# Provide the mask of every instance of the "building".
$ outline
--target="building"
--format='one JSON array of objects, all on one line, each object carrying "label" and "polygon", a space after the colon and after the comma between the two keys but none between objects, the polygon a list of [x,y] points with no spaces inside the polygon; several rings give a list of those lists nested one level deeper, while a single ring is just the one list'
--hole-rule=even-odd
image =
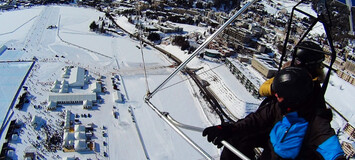
[{"label": "building", "polygon": [[278,69],[274,60],[265,56],[259,55],[254,55],[252,61],[252,67],[253,67],[263,75],[267,78],[270,78],[274,76],[274,75],[278,70]]},{"label": "building", "polygon": [[343,150],[347,158],[351,158],[354,157],[355,153],[354,146],[355,145],[353,141],[353,143],[348,143],[350,142],[343,141],[341,144]]},{"label": "building", "polygon": [[63,142],[62,146],[67,149],[74,149],[74,138],[75,140],[74,135],[74,133],[66,132],[64,132],[63,137]]},{"label": "building", "polygon": [[93,105],[92,101],[84,100],[83,103],[83,109],[92,109]]},{"label": "building", "polygon": [[337,75],[341,78],[353,85],[355,85],[355,76],[352,74],[345,71],[337,70]]},{"label": "building", "polygon": [[84,151],[89,149],[87,144],[86,140],[80,139],[82,140],[75,140],[74,143],[74,150],[77,151]]},{"label": "building", "polygon": [[113,96],[114,102],[118,103],[122,103],[123,101],[123,95],[119,92],[121,91],[115,90],[114,93],[114,98]]},{"label": "building", "polygon": [[4,54],[2,53],[5,52],[7,50],[7,46],[6,45],[2,45],[0,48],[0,55]]},{"label": "building", "polygon": [[71,127],[73,122],[72,119],[72,114],[70,110],[66,110],[65,113],[65,114],[64,129],[67,130],[69,130]]},{"label": "building", "polygon": [[344,132],[348,134],[352,139],[355,139],[355,128],[349,123],[347,123],[344,128],[344,130],[343,128]]},{"label": "building", "polygon": [[242,44],[246,44],[250,42],[252,38],[252,32],[244,28],[242,28],[235,26],[231,26],[226,28],[223,33],[225,35],[222,37],[226,37],[228,41],[231,41],[233,43]]},{"label": "building", "polygon": [[101,82],[96,81],[96,82],[90,85],[90,88],[92,92],[99,93],[102,91],[102,87]]},{"label": "building", "polygon": [[90,149],[88,147],[87,139],[85,131],[85,126],[81,125],[75,125],[74,127],[74,131],[64,130],[63,138],[63,142],[62,145],[65,149],[69,150],[82,151]]},{"label": "building", "polygon": [[51,101],[55,102],[59,104],[68,104],[83,103],[85,100],[93,102],[96,102],[97,98],[96,93],[54,93],[49,95],[48,99],[49,103]]},{"label": "building", "polygon": [[84,87],[85,83],[85,69],[80,67],[75,67],[71,69],[71,73],[68,82],[69,80],[69,86],[72,87],[80,87],[80,88]]},{"label": "building", "polygon": [[35,128],[38,128],[39,126],[39,128],[44,124],[44,120],[40,117],[39,118],[36,114],[32,119],[31,121],[31,125]]},{"label": "building", "polygon": [[235,76],[255,98],[260,98],[259,92],[259,88],[261,84],[261,80],[260,79],[255,77],[249,70],[249,69],[244,66],[232,58],[227,58],[225,62],[226,65]]},{"label": "building", "polygon": [[70,76],[70,68],[69,67],[65,67],[62,75],[62,78],[69,78]]},{"label": "building", "polygon": [[51,92],[60,93],[68,93],[69,91],[69,85],[68,81],[64,80],[61,82],[57,80],[53,83],[53,84],[50,90]]},{"label": "building", "polygon": [[210,49],[205,49],[204,55],[208,57],[215,58],[221,58],[221,54],[218,50]]},{"label": "building", "polygon": [[52,101],[51,100],[48,104],[47,109],[50,110],[55,110],[57,106],[57,103]]}]

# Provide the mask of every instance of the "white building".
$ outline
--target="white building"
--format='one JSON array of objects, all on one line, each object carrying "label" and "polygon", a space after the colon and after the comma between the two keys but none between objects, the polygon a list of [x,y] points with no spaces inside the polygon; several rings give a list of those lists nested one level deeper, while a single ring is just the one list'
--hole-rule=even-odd
[{"label": "white building", "polygon": [[0,48],[0,55],[7,50],[7,46],[6,45],[2,45]]},{"label": "white building", "polygon": [[76,67],[72,69],[71,72],[70,76],[68,82],[69,80],[69,86],[72,87],[80,87],[82,88],[85,84],[85,80],[84,82],[85,76],[85,69],[80,67]]},{"label": "white building", "polygon": [[75,138],[75,140],[86,140],[86,136],[85,132],[75,132],[74,136]]},{"label": "white building", "polygon": [[96,102],[97,98],[96,93],[54,93],[49,95],[48,100],[49,101],[57,102],[58,104],[63,103],[83,103],[85,100],[93,102]]},{"label": "white building", "polygon": [[100,82],[97,82],[93,83],[90,87],[91,91],[93,92],[100,93],[101,91],[101,83]]},{"label": "white building", "polygon": [[123,102],[123,98],[121,93],[119,93],[121,92],[117,90],[115,91],[114,92],[113,96],[114,102],[118,103],[122,103]]},{"label": "white building", "polygon": [[50,110],[55,110],[57,106],[57,103],[55,102],[50,101],[48,104],[47,109]]},{"label": "white building", "polygon": [[253,67],[263,75],[267,78],[270,78],[274,76],[278,70],[276,63],[273,59],[266,56],[260,55],[256,55],[256,53],[253,57],[252,62],[252,67]]},{"label": "white building", "polygon": [[37,116],[36,114],[32,119],[31,121],[31,125],[36,128],[37,127],[41,127],[43,124],[44,123],[42,118]]},{"label": "white building", "polygon": [[93,105],[92,101],[84,100],[83,103],[83,109],[92,109]]},{"label": "white building", "polygon": [[53,92],[58,92],[60,89],[61,82],[57,80],[55,80],[52,86],[50,91]]},{"label": "white building", "polygon": [[52,86],[50,91],[52,92],[59,93],[68,93],[69,91],[69,85],[68,81],[64,80],[61,82],[60,83],[57,79]]},{"label": "white building", "polygon": [[74,127],[74,131],[77,132],[85,132],[85,126],[81,125],[77,124],[79,125],[75,125]]},{"label": "white building", "polygon": [[70,76],[70,68],[69,67],[65,67],[64,70],[63,74],[62,75],[63,78],[69,78]]},{"label": "white building", "polygon": [[62,146],[65,148],[69,149],[73,149],[74,147],[74,139],[75,141],[74,137],[74,133],[66,132],[64,132],[63,137],[63,142]]},{"label": "white building", "polygon": [[87,145],[86,140],[75,140],[74,143],[74,147],[75,151],[82,151],[90,149],[87,147]]},{"label": "white building", "polygon": [[64,129],[69,130],[71,125],[71,119],[72,121],[71,116],[71,111],[67,110],[66,110],[65,114]]}]

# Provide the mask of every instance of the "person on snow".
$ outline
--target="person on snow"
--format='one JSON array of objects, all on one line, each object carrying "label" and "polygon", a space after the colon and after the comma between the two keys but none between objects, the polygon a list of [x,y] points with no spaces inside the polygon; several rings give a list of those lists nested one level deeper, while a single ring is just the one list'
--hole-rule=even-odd
[{"label": "person on snow", "polygon": [[[303,41],[299,44],[295,48],[294,54],[295,58],[293,65],[293,66],[298,67],[305,67],[312,76],[314,82],[321,84],[324,80],[325,76],[323,69],[323,65],[322,63],[325,58],[323,49],[316,43],[311,41]],[[263,83],[260,87],[259,90],[259,95],[262,97],[272,96],[273,94],[272,88],[271,85],[273,81],[274,78],[271,78]],[[283,66],[283,68],[285,68],[291,66],[291,61],[287,61]]]},{"label": "person on snow", "polygon": [[[223,123],[222,125],[208,127],[203,130],[203,136],[207,136],[207,140],[220,147],[222,147],[221,141],[224,140],[228,142],[241,152],[251,159],[255,159],[255,155],[254,148],[260,147],[264,150],[258,158],[262,160],[295,159],[315,160],[319,159],[334,160],[345,159],[344,154],[334,130],[330,125],[332,119],[332,115],[330,110],[318,105],[324,105],[313,99],[319,94],[314,92],[314,83],[307,69],[299,67],[288,67],[283,69],[275,76],[272,84],[272,88],[275,93],[267,103],[262,103],[258,110],[241,119],[236,122]],[[239,159],[236,155],[227,149],[223,149],[220,160],[232,159]]]}]

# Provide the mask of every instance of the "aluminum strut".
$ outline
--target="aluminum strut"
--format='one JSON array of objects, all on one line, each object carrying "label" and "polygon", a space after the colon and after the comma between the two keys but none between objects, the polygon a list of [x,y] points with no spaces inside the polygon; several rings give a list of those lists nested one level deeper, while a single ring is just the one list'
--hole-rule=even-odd
[{"label": "aluminum strut", "polygon": [[[227,21],[218,29],[210,36],[194,51],[190,57],[189,57],[174,70],[156,89],[146,95],[145,99],[145,103],[155,111],[158,115],[161,118],[171,127],[184,139],[196,150],[203,156],[207,159],[212,160],[213,158],[205,151],[199,146],[180,130],[177,126],[179,126],[183,128],[202,132],[203,130],[201,128],[182,124],[177,122],[177,121],[169,119],[167,115],[166,117],[166,112],[160,112],[158,108],[157,108],[149,101],[159,90],[179,72],[198,54],[216,37],[230,24],[240,15],[255,2],[258,0],[251,0],[246,4],[239,10]],[[244,160],[248,160],[250,159],[237,150],[232,146],[225,141],[220,142],[227,148]]]},{"label": "aluminum strut", "polygon": [[217,30],[210,36],[194,51],[190,57],[189,57],[174,70],[158,87],[150,93],[147,94],[147,98],[150,99],[151,99],[154,94],[155,94],[169,81],[180,71],[203,49],[216,37],[231,23],[241,14],[249,7],[255,2],[258,0],[251,0],[239,10],[227,21]]},{"label": "aluminum strut", "polygon": [[[183,124],[175,120],[166,112],[160,112],[146,97],[145,101],[159,116],[161,118],[171,127],[184,139],[196,150],[207,159],[212,160],[213,158],[205,151],[200,147],[186,135],[181,131],[178,127],[184,128],[190,130],[201,132],[203,131],[203,128]],[[221,143],[232,152],[242,159],[245,160],[251,160],[247,157],[242,153],[236,149],[231,145],[227,142],[223,140]]]},{"label": "aluminum strut", "polygon": [[196,150],[203,156],[207,159],[209,160],[213,160],[213,158],[205,151],[200,147],[186,135],[176,126],[161,112],[146,98],[145,101],[159,116],[161,118],[171,127],[184,139]]},{"label": "aluminum strut", "polygon": [[[172,118],[169,114],[170,113],[164,112],[163,111],[163,115],[167,117],[173,124],[177,126],[185,129],[199,132],[203,132],[204,128],[197,127],[181,123]],[[249,160],[249,158],[247,157],[242,153],[238,150],[236,149],[230,144],[226,141],[222,140],[224,141],[221,141],[222,144],[232,152],[242,159],[245,160]]]}]

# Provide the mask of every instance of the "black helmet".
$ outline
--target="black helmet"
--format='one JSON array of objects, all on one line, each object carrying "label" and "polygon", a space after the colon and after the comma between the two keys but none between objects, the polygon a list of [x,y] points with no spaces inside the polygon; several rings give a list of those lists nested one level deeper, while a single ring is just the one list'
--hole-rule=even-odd
[{"label": "black helmet", "polygon": [[287,107],[292,108],[297,107],[304,102],[305,102],[312,92],[313,88],[313,84],[312,79],[310,75],[307,71],[306,69],[299,67],[287,67],[287,68],[280,70],[275,77],[272,84],[272,88],[275,93],[280,97],[284,97],[284,101],[282,103],[286,105]]},{"label": "black helmet", "polygon": [[317,44],[315,42],[309,41],[303,41],[296,46],[295,47],[295,54],[294,52],[295,60],[295,64],[298,66],[307,66],[316,64],[320,64],[325,58],[324,52],[322,48]]}]

